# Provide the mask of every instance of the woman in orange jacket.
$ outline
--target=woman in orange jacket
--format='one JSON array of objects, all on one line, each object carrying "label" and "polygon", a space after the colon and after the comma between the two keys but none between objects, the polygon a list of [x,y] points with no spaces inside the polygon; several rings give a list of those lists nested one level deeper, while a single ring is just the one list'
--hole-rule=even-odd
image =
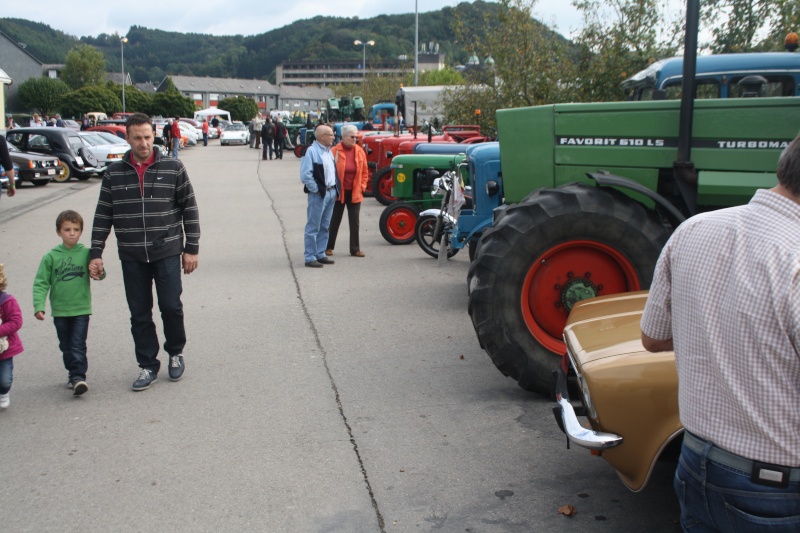
[{"label": "woman in orange jacket", "polygon": [[357,257],[364,257],[365,253],[359,247],[359,217],[360,207],[369,177],[369,172],[366,154],[361,146],[357,144],[357,127],[348,124],[342,127],[342,141],[331,149],[336,164],[337,174],[342,182],[342,186],[339,197],[334,205],[326,251],[327,256],[333,255],[337,235],[346,205],[350,232],[350,255]]}]

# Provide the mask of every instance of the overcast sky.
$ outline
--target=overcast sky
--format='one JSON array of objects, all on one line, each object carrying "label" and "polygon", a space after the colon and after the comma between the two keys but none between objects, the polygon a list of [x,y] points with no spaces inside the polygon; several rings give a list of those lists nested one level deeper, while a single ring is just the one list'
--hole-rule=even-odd
[{"label": "overcast sky", "polygon": [[[330,0],[187,0],[180,1],[90,0],[39,0],[35,2],[24,2],[20,0],[1,0],[0,16],[26,19],[42,23],[76,37],[118,33],[123,36],[133,24],[153,29],[187,33],[192,32],[217,35],[254,35],[287,25],[297,20],[311,18],[318,15],[329,16],[355,16],[369,18],[383,14],[415,13],[415,0],[350,0],[344,3]],[[580,17],[568,0],[539,0],[536,7],[537,18],[548,24],[557,26],[558,31],[567,37],[580,25]],[[419,13],[459,5],[460,0],[418,0]],[[420,41],[435,40],[435,36],[420,35]]]}]

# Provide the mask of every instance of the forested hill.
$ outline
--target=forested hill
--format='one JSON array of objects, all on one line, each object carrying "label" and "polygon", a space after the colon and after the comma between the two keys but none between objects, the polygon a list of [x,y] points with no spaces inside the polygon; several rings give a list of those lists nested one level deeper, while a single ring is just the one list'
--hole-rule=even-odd
[{"label": "forested hill", "polygon": [[[376,44],[367,50],[369,60],[394,59],[403,54],[413,58],[414,46],[414,13],[397,15],[383,15],[368,19],[320,16],[297,21],[287,26],[257,35],[216,36],[203,34],[171,32],[132,26],[127,34],[129,41],[125,46],[125,65],[135,82],[159,81],[167,74],[274,80],[275,65],[287,60],[316,59],[326,60],[359,59],[363,49],[353,44],[354,40],[374,40]],[[27,51],[45,63],[63,63],[69,50],[79,43],[92,44],[104,53],[109,71],[120,71],[120,36],[103,34],[96,37],[73,37],[43,24],[20,19],[0,18],[0,30],[19,42],[25,42]],[[496,12],[498,4],[479,1],[419,14],[419,43],[438,43],[448,65],[466,63],[468,55],[462,46],[455,42],[453,23],[457,18],[474,27],[475,34],[487,30],[483,15]]]}]

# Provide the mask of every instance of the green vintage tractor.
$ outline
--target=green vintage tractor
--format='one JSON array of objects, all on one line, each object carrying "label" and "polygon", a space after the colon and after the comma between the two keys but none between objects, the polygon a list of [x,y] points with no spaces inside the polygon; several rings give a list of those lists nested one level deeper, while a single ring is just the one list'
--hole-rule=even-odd
[{"label": "green vintage tractor", "polygon": [[[688,101],[663,100],[584,104],[561,104],[497,111],[505,207],[496,210],[493,225],[482,236],[468,274],[469,310],[479,342],[499,369],[525,389],[547,393],[553,385],[552,371],[559,365],[566,349],[561,335],[568,315],[575,302],[590,297],[649,288],[658,254],[677,225],[695,213],[747,203],[756,189],[775,186],[777,159],[800,128],[800,96],[692,100],[690,91]],[[787,78],[796,89],[798,69],[785,68]],[[737,290],[726,286],[726,272],[719,272],[720,290]],[[786,61],[797,62],[797,56],[785,53]]]}]

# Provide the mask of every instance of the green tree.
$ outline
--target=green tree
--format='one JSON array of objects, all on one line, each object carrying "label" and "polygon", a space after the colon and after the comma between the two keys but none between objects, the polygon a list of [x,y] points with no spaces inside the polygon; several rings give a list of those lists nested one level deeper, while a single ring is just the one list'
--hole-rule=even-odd
[{"label": "green tree", "polygon": [[60,110],[61,98],[70,91],[69,87],[61,80],[47,77],[38,77],[36,78],[31,78],[20,84],[18,95],[23,105],[30,110],[37,110],[41,113],[50,115]]},{"label": "green tree", "polygon": [[251,98],[240,96],[234,96],[222,100],[218,103],[218,107],[227,111],[231,114],[231,119],[246,122],[251,120],[257,115],[259,111],[257,103]]},{"label": "green tree", "polygon": [[[471,56],[485,59],[491,57],[495,64],[486,61],[467,70],[465,74],[466,84],[446,91],[442,99],[445,109],[445,122],[467,124],[478,121],[484,131],[491,132],[496,126],[496,111],[501,108],[529,106],[568,100],[570,96],[564,89],[565,80],[574,80],[574,65],[569,56],[568,43],[545,25],[531,18],[535,0],[500,0],[497,11],[485,11],[481,23],[462,18],[456,12],[455,33]],[[477,108],[481,110],[480,115],[476,115]]]},{"label": "green tree", "polygon": [[73,89],[79,89],[83,87],[102,84],[105,80],[105,61],[102,53],[94,47],[89,45],[81,44],[71,50],[67,55],[65,64],[65,68],[62,75],[63,80]]},{"label": "green tree", "polygon": [[424,72],[419,75],[419,86],[425,86],[450,85],[462,85],[465,81],[461,73],[450,67],[443,69]]},{"label": "green tree", "polygon": [[188,117],[192,116],[197,107],[192,99],[182,96],[178,91],[168,91],[164,92],[159,92],[153,95],[149,113],[152,116],[172,117],[176,116],[183,117]]},{"label": "green tree", "polygon": [[[133,86],[125,86],[125,112],[136,112],[149,113],[152,105],[152,95],[144,92]],[[122,102],[122,85],[109,81],[105,84],[109,89],[113,90]]]},{"label": "green tree", "polygon": [[62,115],[79,117],[88,112],[103,112],[110,116],[114,113],[121,111],[122,106],[121,101],[114,91],[105,86],[96,86],[84,87],[68,93],[62,97],[61,106]]},{"label": "green tree", "polygon": [[662,0],[573,0],[573,5],[583,14],[584,26],[576,41],[578,48],[578,75],[570,87],[576,101],[613,101],[625,98],[618,86],[623,80],[644,68],[656,60],[675,55],[683,37],[681,30],[685,13],[680,14],[680,19],[669,20],[668,5]]}]

